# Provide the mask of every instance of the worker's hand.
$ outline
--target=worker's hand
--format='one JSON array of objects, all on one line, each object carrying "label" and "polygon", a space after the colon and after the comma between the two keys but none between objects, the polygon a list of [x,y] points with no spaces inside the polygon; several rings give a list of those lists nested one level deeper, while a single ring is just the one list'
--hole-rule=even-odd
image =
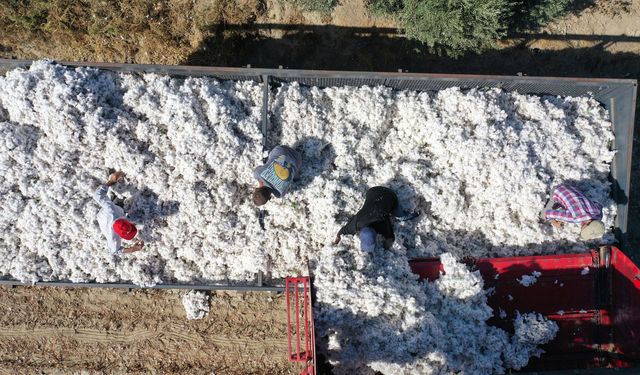
[{"label": "worker's hand", "polygon": [[341,236],[338,234],[335,239],[333,243],[333,245],[335,245],[339,244],[340,240],[341,240]]},{"label": "worker's hand", "polygon": [[125,248],[123,251],[125,253],[131,253],[139,251],[144,247],[144,242],[141,241],[130,247]]},{"label": "worker's hand", "polygon": [[556,220],[552,220],[551,223],[554,228],[561,229],[564,225],[564,223],[560,221]]},{"label": "worker's hand", "polygon": [[110,175],[108,181],[107,180],[107,185],[112,185],[116,183],[121,179],[124,177],[124,173],[121,171],[116,171]]}]

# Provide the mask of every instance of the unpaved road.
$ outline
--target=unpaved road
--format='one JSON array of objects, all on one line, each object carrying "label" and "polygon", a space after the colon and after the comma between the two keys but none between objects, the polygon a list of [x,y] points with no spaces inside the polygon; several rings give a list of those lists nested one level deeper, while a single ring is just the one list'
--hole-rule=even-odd
[{"label": "unpaved road", "polygon": [[287,362],[285,296],[268,293],[217,293],[213,296],[211,312],[204,320],[187,321],[178,292],[154,291],[133,291],[28,287],[0,288],[0,374],[71,373],[86,371],[91,373],[168,374],[299,374],[300,369]]}]

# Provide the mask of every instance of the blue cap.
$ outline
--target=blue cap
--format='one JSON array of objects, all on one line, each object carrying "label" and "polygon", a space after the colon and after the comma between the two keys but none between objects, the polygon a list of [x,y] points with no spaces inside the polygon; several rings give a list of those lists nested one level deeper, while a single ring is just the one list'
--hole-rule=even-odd
[{"label": "blue cap", "polygon": [[375,248],[376,242],[376,237],[377,233],[370,227],[366,227],[361,229],[359,233],[359,237],[361,245],[361,249],[366,252],[373,252]]}]

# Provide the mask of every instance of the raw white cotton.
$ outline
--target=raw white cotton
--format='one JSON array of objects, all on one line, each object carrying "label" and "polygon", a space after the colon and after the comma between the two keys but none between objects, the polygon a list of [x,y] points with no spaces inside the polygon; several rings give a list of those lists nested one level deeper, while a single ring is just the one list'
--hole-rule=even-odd
[{"label": "raw white cotton", "polygon": [[[296,253],[312,251],[331,241],[339,229],[362,204],[367,188],[377,185],[387,185],[396,191],[403,208],[419,210],[422,214],[418,219],[395,224],[397,242],[406,248],[411,256],[433,256],[447,251],[460,256],[486,257],[582,251],[592,245],[579,241],[579,225],[568,225],[558,231],[540,220],[540,213],[553,187],[562,182],[573,180],[587,196],[603,204],[605,226],[611,229],[616,213],[616,206],[610,195],[610,183],[607,179],[614,153],[608,149],[614,138],[607,112],[596,100],[586,97],[560,97],[524,95],[497,89],[463,91],[453,88],[435,92],[396,91],[385,87],[340,87],[320,89],[291,83],[282,85],[274,96],[272,106],[273,144],[297,145],[304,155],[299,185],[284,199],[271,201],[266,208],[277,213],[266,220],[270,230],[296,227],[306,230],[286,232],[278,246]],[[609,231],[602,241],[609,242],[614,238]]]},{"label": "raw white cotton", "polygon": [[[54,280],[113,282],[130,280],[136,284],[147,285],[171,281],[175,282],[252,280],[257,270],[264,270],[269,259],[263,252],[265,237],[256,219],[256,211],[249,199],[253,168],[260,159],[262,137],[260,131],[261,87],[253,82],[223,82],[202,78],[177,79],[150,74],[144,75],[118,74],[86,68],[71,69],[44,61],[33,63],[29,70],[17,69],[0,78],[0,171],[0,204],[3,208],[0,224],[0,273],[23,281]],[[146,243],[143,251],[121,257],[111,256],[96,222],[98,204],[90,198],[99,183],[106,181],[108,168],[122,169],[127,179],[111,188],[116,194],[125,198],[125,210],[141,225],[140,236]]]},{"label": "raw white cotton", "polygon": [[[270,144],[299,144],[304,164],[291,192],[282,199],[273,199],[267,204],[266,231],[261,231],[250,195],[255,182],[251,172],[262,160],[262,137],[260,133],[261,87],[255,82],[221,82],[206,78],[173,78],[155,75],[119,74],[87,68],[74,69],[41,60],[27,70],[17,69],[0,78],[0,203],[4,211],[0,219],[0,274],[24,281],[57,280],[111,282],[130,281],[144,286],[165,282],[231,282],[252,280],[259,270],[272,279],[302,273],[361,205],[367,188],[384,183],[396,190],[403,206],[423,212],[418,219],[396,224],[397,243],[413,257],[449,252],[457,256],[508,256],[587,249],[588,245],[578,240],[579,227],[568,225],[559,231],[539,221],[539,213],[554,183],[575,179],[588,196],[604,204],[604,223],[610,228],[616,212],[607,178],[613,153],[607,148],[613,137],[607,113],[594,99],[527,96],[495,89],[463,91],[453,88],[434,93],[391,90],[383,87],[308,88],[285,83],[272,95]],[[114,195],[123,197],[127,211],[140,222],[145,250],[121,257],[110,256],[94,217],[99,207],[90,197],[99,183],[107,178],[107,168],[123,169],[128,178],[112,188]]]},{"label": "raw white cotton", "polygon": [[534,356],[538,357],[545,351],[537,347],[552,340],[559,330],[557,323],[547,319],[540,314],[534,313],[529,313],[523,314],[517,313],[514,324],[515,332],[512,338],[512,344],[508,349],[510,361],[511,365],[515,368],[520,368],[526,366],[530,357]]},{"label": "raw white cotton", "polygon": [[185,309],[187,319],[192,320],[201,319],[207,316],[210,310],[209,295],[205,292],[192,290],[182,296],[182,303]]},{"label": "raw white cotton", "polygon": [[523,275],[520,279],[516,280],[522,285],[525,287],[528,287],[536,283],[539,276],[541,276],[541,272],[537,271],[534,270],[531,275]]},{"label": "raw white cotton", "polygon": [[562,314],[563,316],[565,312],[564,311],[564,310],[560,310],[556,313],[562,316]]},{"label": "raw white cotton", "polygon": [[584,276],[588,274],[589,274],[589,267],[584,267],[581,271],[581,275]]},{"label": "raw white cotton", "polygon": [[[347,238],[338,246],[328,246],[323,249],[316,270],[315,284],[317,292],[316,320],[317,336],[321,341],[327,340],[327,357],[337,374],[372,374],[377,371],[386,374],[430,374],[453,373],[478,374],[503,373],[509,368],[517,369],[526,365],[528,357],[540,352],[536,346],[553,338],[548,329],[543,339],[540,326],[544,322],[521,317],[516,319],[516,335],[512,337],[505,331],[487,324],[494,311],[488,306],[482,278],[478,271],[472,272],[449,253],[440,255],[445,271],[435,282],[419,282],[409,268],[406,251],[396,243],[389,251],[378,246],[371,255],[352,249],[357,240]],[[524,333],[526,323],[534,332]]]}]

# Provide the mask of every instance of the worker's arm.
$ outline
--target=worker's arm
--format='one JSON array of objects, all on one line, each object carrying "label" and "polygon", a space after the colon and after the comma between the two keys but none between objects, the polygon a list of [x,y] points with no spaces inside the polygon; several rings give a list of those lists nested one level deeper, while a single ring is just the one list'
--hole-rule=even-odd
[{"label": "worker's arm", "polygon": [[357,216],[353,216],[346,225],[341,228],[338,234],[339,236],[344,235],[353,235],[358,232],[357,231]]},{"label": "worker's arm", "polygon": [[136,252],[140,250],[144,247],[144,243],[141,241],[132,246],[124,248],[123,253],[131,253]]},{"label": "worker's arm", "polygon": [[573,217],[573,222],[575,223],[582,224],[582,223],[590,221],[594,219],[590,214],[586,213],[585,214],[577,215]]},{"label": "worker's arm", "polygon": [[341,239],[341,235],[339,234],[338,233],[333,243],[333,245],[335,245],[339,244],[339,243]]},{"label": "worker's arm", "polygon": [[111,200],[107,197],[108,187],[107,185],[100,185],[96,190],[93,195],[93,199],[102,207],[111,203]]},{"label": "worker's arm", "polygon": [[120,237],[115,234],[116,233],[111,232],[110,234],[106,236],[107,243],[106,246],[109,251],[113,254],[116,255],[120,255],[123,253],[124,247],[122,246]]},{"label": "worker's arm", "polygon": [[346,225],[341,228],[336,237],[333,243],[335,245],[337,245],[340,241],[342,235],[352,235],[356,233],[357,231],[357,218],[356,220],[357,215],[352,217]]},{"label": "worker's arm", "polygon": [[384,239],[384,245],[385,249],[389,249],[393,244],[395,240],[395,235],[393,229],[393,225],[389,216],[380,224],[373,227],[378,234],[382,235]]},{"label": "worker's arm", "polygon": [[569,211],[565,210],[556,210],[550,209],[552,210],[546,210],[545,213],[546,220],[574,223],[576,222],[573,216]]},{"label": "worker's arm", "polygon": [[124,172],[118,171],[110,175],[108,181],[103,185],[99,186],[93,195],[93,198],[101,207],[113,202],[107,197],[108,188],[118,182],[124,175]]}]

